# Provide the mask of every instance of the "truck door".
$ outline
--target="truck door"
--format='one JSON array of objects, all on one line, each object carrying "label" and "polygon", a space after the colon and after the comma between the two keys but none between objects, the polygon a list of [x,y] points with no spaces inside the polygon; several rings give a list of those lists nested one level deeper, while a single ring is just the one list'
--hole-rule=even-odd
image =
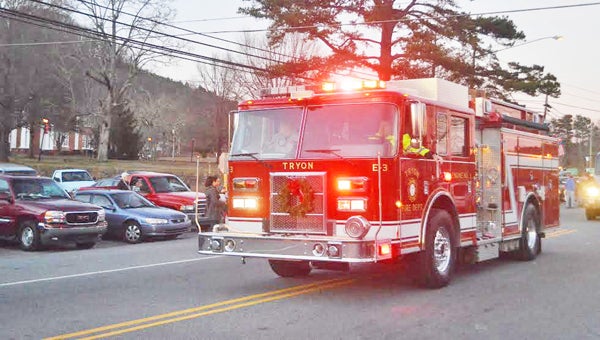
[{"label": "truck door", "polygon": [[0,179],[0,235],[12,235],[12,220],[13,220],[10,216],[10,211],[12,204],[12,195],[10,191],[9,185],[7,181],[3,179]]}]

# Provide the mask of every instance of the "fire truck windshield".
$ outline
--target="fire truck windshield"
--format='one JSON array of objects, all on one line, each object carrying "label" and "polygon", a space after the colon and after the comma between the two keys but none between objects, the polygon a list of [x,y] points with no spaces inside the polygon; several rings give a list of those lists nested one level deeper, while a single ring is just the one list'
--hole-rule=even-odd
[{"label": "fire truck windshield", "polygon": [[[383,157],[392,156],[398,151],[398,106],[388,103],[361,103],[359,104],[337,104],[302,107],[268,109],[239,112],[239,118],[232,145],[231,153],[232,157],[252,154],[252,158],[265,159],[277,159],[302,158],[307,159],[330,158],[375,157],[379,154]],[[305,116],[305,127],[301,126],[303,112]]]}]

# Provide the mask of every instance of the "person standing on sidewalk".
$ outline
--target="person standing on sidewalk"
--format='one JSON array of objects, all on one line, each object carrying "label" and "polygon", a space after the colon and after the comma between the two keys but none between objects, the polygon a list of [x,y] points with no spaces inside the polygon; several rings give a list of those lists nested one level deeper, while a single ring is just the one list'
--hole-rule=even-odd
[{"label": "person standing on sidewalk", "polygon": [[567,179],[565,183],[566,201],[566,204],[567,208],[571,208],[575,207],[575,181],[572,175],[573,174],[569,174]]}]

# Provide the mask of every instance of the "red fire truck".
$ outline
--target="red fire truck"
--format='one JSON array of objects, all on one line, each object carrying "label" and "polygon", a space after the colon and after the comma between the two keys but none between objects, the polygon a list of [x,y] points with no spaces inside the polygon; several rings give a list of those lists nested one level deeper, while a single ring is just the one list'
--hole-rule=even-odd
[{"label": "red fire truck", "polygon": [[501,253],[511,253],[523,260],[533,260],[541,250],[541,241],[547,230],[559,226],[558,165],[558,141],[549,136],[539,114],[512,104],[485,98],[470,98],[466,86],[432,78],[386,82],[362,82],[347,88],[336,89],[331,83],[317,90],[301,87],[268,90],[261,99],[240,102],[228,166],[228,215],[227,222],[199,235],[199,254],[237,256],[243,258],[267,258],[274,272],[282,277],[308,275],[312,269],[347,269],[349,264],[412,259],[425,287],[447,286],[458,260],[474,263],[499,257]]}]

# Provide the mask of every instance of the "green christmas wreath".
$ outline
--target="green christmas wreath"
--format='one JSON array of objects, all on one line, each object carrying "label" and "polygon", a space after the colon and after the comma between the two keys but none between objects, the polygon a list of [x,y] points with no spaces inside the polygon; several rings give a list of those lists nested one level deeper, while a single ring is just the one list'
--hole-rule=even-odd
[{"label": "green christmas wreath", "polygon": [[314,191],[306,179],[290,179],[283,187],[278,194],[282,210],[286,212],[293,217],[303,217],[308,213],[314,211]]}]

